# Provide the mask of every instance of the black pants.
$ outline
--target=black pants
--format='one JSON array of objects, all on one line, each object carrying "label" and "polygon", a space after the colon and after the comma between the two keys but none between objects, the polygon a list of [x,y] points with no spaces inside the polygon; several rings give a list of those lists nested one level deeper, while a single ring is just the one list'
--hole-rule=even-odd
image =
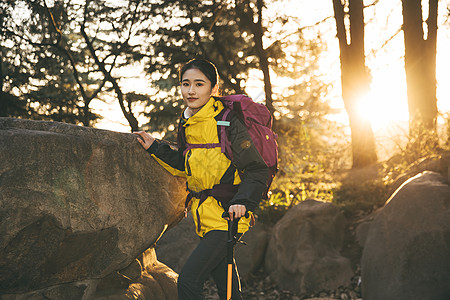
[{"label": "black pants", "polygon": [[[183,267],[178,278],[178,296],[180,300],[191,300],[204,299],[203,292],[204,283],[211,275],[217,286],[220,299],[226,299],[227,279],[227,263],[226,259],[227,253],[227,246],[228,232],[215,230],[209,232],[201,239],[199,244],[192,253]],[[241,289],[239,277],[235,263],[233,267],[232,288],[232,300],[238,300],[242,299],[240,292]]]}]

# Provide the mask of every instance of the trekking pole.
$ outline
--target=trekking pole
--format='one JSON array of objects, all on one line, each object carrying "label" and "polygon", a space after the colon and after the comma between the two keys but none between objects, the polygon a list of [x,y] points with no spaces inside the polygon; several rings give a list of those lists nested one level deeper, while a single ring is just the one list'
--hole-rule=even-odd
[{"label": "trekking pole", "polygon": [[[228,224],[228,228],[227,251],[227,295],[226,300],[230,300],[232,295],[232,275],[233,271],[234,251],[234,246],[237,240],[237,233],[239,218],[234,218],[233,222],[229,219],[227,220]],[[229,218],[229,212],[224,212],[222,216],[224,218]]]},{"label": "trekking pole", "polygon": [[[238,225],[240,218],[233,218],[233,222],[229,218],[229,212],[224,212],[222,216],[223,218],[227,218],[228,226],[227,252],[227,300],[230,300],[232,296],[232,278],[234,258],[234,247],[237,242],[238,236],[237,238]],[[245,216],[248,217],[248,212],[246,212]]]}]

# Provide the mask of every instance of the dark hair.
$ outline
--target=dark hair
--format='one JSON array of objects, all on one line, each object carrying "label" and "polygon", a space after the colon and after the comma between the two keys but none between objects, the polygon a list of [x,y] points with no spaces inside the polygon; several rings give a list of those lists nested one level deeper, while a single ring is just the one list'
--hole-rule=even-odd
[{"label": "dark hair", "polygon": [[204,59],[192,59],[185,64],[181,67],[179,73],[179,78],[181,82],[182,78],[182,77],[185,72],[190,69],[197,69],[201,71],[211,82],[211,87],[213,87],[218,83],[218,79],[219,77],[217,69],[213,63]]}]

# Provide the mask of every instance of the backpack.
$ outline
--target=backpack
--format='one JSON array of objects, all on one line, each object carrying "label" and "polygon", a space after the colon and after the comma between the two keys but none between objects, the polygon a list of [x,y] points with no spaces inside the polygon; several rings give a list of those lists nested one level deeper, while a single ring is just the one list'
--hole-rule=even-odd
[{"label": "backpack", "polygon": [[272,117],[268,109],[264,104],[256,103],[249,97],[242,94],[231,95],[215,98],[220,100],[225,106],[222,117],[218,124],[220,128],[219,138],[222,150],[232,162],[233,161],[231,146],[226,129],[229,124],[231,113],[235,113],[238,117],[245,125],[255,146],[268,167],[269,167],[269,176],[267,184],[268,188],[264,195],[264,199],[268,199],[268,192],[274,177],[278,170],[278,152],[277,135],[272,130]]}]

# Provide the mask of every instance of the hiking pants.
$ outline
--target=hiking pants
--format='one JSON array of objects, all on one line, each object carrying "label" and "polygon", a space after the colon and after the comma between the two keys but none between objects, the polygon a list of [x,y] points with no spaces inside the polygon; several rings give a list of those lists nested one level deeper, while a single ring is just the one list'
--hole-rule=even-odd
[{"label": "hiking pants", "polygon": [[[225,231],[214,230],[205,234],[198,245],[187,260],[180,273],[178,279],[178,296],[180,300],[193,300],[204,299],[203,290],[204,283],[211,275],[216,284],[220,299],[226,299],[227,287],[227,245],[228,233]],[[241,291],[239,276],[234,262],[232,281],[232,300],[238,300],[242,299],[240,292]]]}]

